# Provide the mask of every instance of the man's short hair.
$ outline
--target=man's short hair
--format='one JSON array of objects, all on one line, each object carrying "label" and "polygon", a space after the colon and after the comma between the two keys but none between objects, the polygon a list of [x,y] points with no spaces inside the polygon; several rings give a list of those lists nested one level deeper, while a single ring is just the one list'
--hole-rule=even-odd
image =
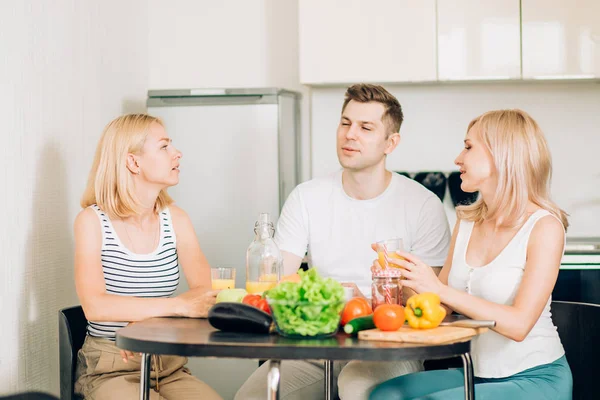
[{"label": "man's short hair", "polygon": [[356,84],[348,88],[345,94],[345,98],[342,109],[342,114],[348,103],[353,100],[362,103],[376,102],[384,105],[385,110],[382,116],[382,121],[387,130],[386,135],[399,132],[403,119],[403,115],[401,106],[398,100],[384,88],[378,85],[368,84],[360,83],[362,84]]}]

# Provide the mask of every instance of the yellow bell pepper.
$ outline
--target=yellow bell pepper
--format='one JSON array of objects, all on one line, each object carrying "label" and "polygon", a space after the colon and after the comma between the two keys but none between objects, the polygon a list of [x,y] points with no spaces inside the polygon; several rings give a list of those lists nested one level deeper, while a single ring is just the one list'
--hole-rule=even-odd
[{"label": "yellow bell pepper", "polygon": [[405,309],[406,318],[410,327],[417,329],[429,329],[437,327],[442,321],[446,315],[446,310],[441,306],[439,296],[434,293],[422,293],[411,296],[407,301]]}]

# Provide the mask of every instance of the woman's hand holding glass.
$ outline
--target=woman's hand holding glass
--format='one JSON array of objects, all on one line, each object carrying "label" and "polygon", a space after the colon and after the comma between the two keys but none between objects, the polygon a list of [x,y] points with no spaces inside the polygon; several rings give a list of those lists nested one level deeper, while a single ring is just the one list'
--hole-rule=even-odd
[{"label": "woman's hand holding glass", "polygon": [[417,257],[409,253],[400,250],[395,252],[397,254],[403,258],[396,258],[388,257],[387,260],[389,264],[402,269],[402,276],[404,277],[403,286],[408,287],[418,293],[431,292],[439,295],[445,285],[440,281],[431,267],[423,262]]}]

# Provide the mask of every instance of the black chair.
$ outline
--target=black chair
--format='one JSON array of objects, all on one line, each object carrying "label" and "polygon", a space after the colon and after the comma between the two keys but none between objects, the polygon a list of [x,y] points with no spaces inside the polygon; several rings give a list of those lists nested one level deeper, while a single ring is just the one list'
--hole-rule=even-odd
[{"label": "black chair", "polygon": [[59,311],[59,347],[60,381],[60,396],[61,400],[82,400],[80,396],[74,394],[75,374],[77,359],[77,355],[83,344],[86,336],[87,320],[81,306],[66,308]]},{"label": "black chair", "polygon": [[573,377],[573,400],[580,400],[597,398],[597,388],[595,380],[600,376],[600,305],[561,301],[553,301],[551,305],[552,319],[558,330],[559,335],[565,351],[567,360],[571,369]]},{"label": "black chair", "polygon": [[58,398],[48,394],[40,392],[28,392],[26,393],[15,394],[3,397],[0,397],[0,400],[58,400]]}]

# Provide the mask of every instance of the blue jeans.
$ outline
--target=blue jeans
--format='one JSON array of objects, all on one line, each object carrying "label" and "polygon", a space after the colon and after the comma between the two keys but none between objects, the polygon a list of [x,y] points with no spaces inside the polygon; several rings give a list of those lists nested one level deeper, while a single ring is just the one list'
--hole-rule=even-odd
[{"label": "blue jeans", "polygon": [[[505,378],[481,378],[475,377],[475,400],[571,400],[573,383],[571,371],[565,356],[564,356],[551,363],[537,366]],[[387,381],[374,388],[368,400],[461,400],[465,399],[464,388],[464,373],[462,369],[450,369],[420,372],[404,375]]]}]

